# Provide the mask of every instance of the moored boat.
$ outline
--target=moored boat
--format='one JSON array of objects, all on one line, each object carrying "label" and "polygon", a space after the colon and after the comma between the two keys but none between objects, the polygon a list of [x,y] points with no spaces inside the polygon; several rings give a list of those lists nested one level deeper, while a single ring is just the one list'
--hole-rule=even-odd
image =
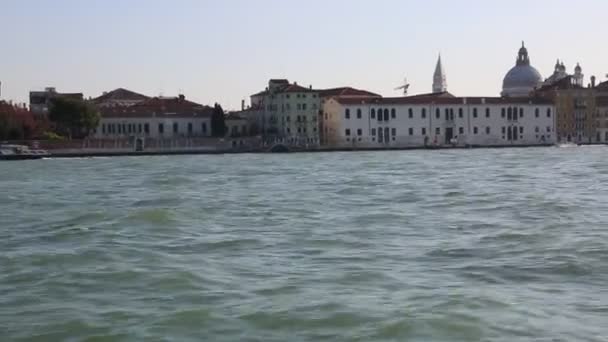
[{"label": "moored boat", "polygon": [[18,145],[0,144],[0,160],[22,160],[41,159],[50,155],[46,150],[36,149],[31,149],[27,146],[23,145]]}]

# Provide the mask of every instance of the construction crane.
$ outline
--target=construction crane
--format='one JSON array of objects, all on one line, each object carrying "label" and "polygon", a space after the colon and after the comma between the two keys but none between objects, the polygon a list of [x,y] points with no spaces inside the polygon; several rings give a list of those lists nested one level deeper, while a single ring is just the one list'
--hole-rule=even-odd
[{"label": "construction crane", "polygon": [[408,92],[410,85],[407,80],[407,78],[404,78],[403,85],[400,86],[394,89],[395,90],[403,90],[403,95],[406,96],[408,95]]}]

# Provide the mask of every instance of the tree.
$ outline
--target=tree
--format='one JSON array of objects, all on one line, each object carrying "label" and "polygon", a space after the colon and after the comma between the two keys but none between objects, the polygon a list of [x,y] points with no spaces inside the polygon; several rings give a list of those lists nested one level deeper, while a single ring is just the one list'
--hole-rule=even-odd
[{"label": "tree", "polygon": [[213,112],[211,119],[211,128],[213,137],[224,137],[226,133],[225,114],[221,106],[217,102],[214,107]]},{"label": "tree", "polygon": [[90,132],[98,126],[100,119],[100,115],[96,108],[90,104],[81,100],[72,99],[57,97],[51,103],[49,115],[49,119],[55,123],[57,131],[70,137],[82,138],[88,136]]}]

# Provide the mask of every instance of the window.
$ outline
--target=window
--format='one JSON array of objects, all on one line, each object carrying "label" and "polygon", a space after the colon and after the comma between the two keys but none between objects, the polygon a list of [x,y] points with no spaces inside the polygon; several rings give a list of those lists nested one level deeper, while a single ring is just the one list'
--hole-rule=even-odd
[{"label": "window", "polygon": [[306,110],[307,109],[307,105],[305,104],[306,103],[302,104],[302,110]]},{"label": "window", "polygon": [[524,127],[522,126],[520,126],[519,130],[521,135],[522,134],[524,133]]},{"label": "window", "polygon": [[144,125],[144,132],[145,134],[149,134],[150,130],[149,129],[149,125],[150,124],[146,123]]},{"label": "window", "polygon": [[394,119],[396,118],[396,111],[393,107],[393,109],[391,109],[391,118]]},{"label": "window", "polygon": [[448,108],[446,108],[445,111],[445,120],[450,120],[450,112]]},{"label": "window", "polygon": [[173,133],[176,134],[179,132],[179,127],[177,122],[176,122],[174,123],[173,124]]},{"label": "window", "polygon": [[381,108],[380,107],[377,111],[378,122],[379,121],[383,121],[383,112]]},{"label": "window", "polygon": [[547,108],[547,118],[550,118],[551,116],[551,108]]},{"label": "window", "polygon": [[288,95],[287,93],[286,98],[289,99],[290,97],[289,93]]},{"label": "window", "polygon": [[388,109],[384,109],[384,121],[389,121],[389,111]]},{"label": "window", "polygon": [[462,135],[464,134],[464,127],[459,127],[459,134]]},{"label": "window", "polygon": [[374,128],[371,129],[371,134],[372,136],[376,136],[376,129]]},{"label": "window", "polygon": [[345,112],[345,119],[350,119],[350,109],[346,109]]},{"label": "window", "polygon": [[358,136],[362,136],[362,129],[357,129],[357,134]]},{"label": "window", "polygon": [[421,130],[421,134],[424,135],[426,135],[426,128],[423,127]]},{"label": "window", "polygon": [[202,123],[201,126],[201,130],[203,134],[206,134],[207,132],[207,127],[206,123]]},{"label": "window", "polygon": [[523,118],[524,116],[524,109],[522,108],[519,109],[520,113],[520,118]]},{"label": "window", "polygon": [[486,108],[485,110],[486,116],[486,118],[490,118],[490,108]]},{"label": "window", "polygon": [[410,136],[414,135],[414,129],[413,128],[409,128],[408,132]]},{"label": "window", "polygon": [[436,110],[436,119],[440,119],[440,110],[438,107]]},{"label": "window", "polygon": [[192,123],[188,123],[187,130],[188,130],[188,134],[191,135],[193,132],[193,127]]},{"label": "window", "polygon": [[301,106],[298,102],[297,106],[297,110],[301,110]]},{"label": "window", "polygon": [[489,135],[491,130],[490,127],[486,127],[486,134]]},{"label": "window", "polygon": [[539,116],[539,112],[540,112],[539,108],[536,108],[535,111],[535,117],[538,118]]},{"label": "window", "polygon": [[375,109],[371,109],[371,119],[375,119]]},{"label": "window", "polygon": [[361,109],[357,109],[357,119],[361,119],[362,117],[362,113]]},{"label": "window", "polygon": [[502,133],[503,135],[506,134],[506,127],[502,127]]},{"label": "window", "polygon": [[160,123],[158,125],[158,130],[159,134],[163,134],[164,132],[164,124]]},{"label": "window", "polygon": [[551,132],[551,127],[548,126],[546,131],[549,133]]},{"label": "window", "polygon": [[504,118],[505,118],[506,114],[506,112],[505,108],[502,108],[501,111],[501,117]]},{"label": "window", "polygon": [[422,108],[421,114],[421,118],[424,119],[426,118],[426,108]]},{"label": "window", "polygon": [[396,136],[397,135],[397,131],[396,128],[392,128],[391,130],[391,134],[392,136]]},{"label": "window", "polygon": [[410,108],[408,110],[408,116],[410,119],[413,118],[413,110],[414,109]]},{"label": "window", "polygon": [[477,108],[473,108],[473,118],[477,118],[478,114],[478,112]]},{"label": "window", "polygon": [[106,132],[106,125],[104,124],[102,124],[102,134],[105,134]]},{"label": "window", "polygon": [[350,129],[345,129],[345,134],[346,136],[350,136]]},{"label": "window", "polygon": [[140,124],[142,123],[138,124],[138,133],[140,133],[141,135],[142,131],[142,124]]},{"label": "window", "polygon": [[459,118],[463,118],[463,109],[461,108],[458,109],[458,114]]},{"label": "window", "polygon": [[478,134],[478,127],[474,127],[473,132],[474,134]]},{"label": "window", "polygon": [[437,126],[435,134],[438,135],[442,134],[441,133],[441,129],[438,127]]},{"label": "window", "polygon": [[535,133],[539,133],[540,131],[540,129],[537,125],[535,128]]}]

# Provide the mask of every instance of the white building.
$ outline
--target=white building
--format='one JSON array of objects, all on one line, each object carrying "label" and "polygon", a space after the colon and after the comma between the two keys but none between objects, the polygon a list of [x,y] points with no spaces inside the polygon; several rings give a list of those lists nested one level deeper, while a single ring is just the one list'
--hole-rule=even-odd
[{"label": "white building", "polygon": [[555,143],[555,106],[549,101],[540,99],[512,98],[453,97],[448,92],[437,96],[427,95],[393,98],[333,98],[325,102],[323,110],[323,122],[328,147],[377,148],[399,148],[433,146],[503,146],[526,145],[546,145]]},{"label": "white building", "polygon": [[300,86],[296,83],[291,84],[287,79],[272,79],[265,90],[251,96],[251,106],[258,111],[252,111],[257,117],[257,129],[262,135],[289,144],[319,145],[318,116],[320,108],[320,98],[317,90]]},{"label": "white building", "polygon": [[206,137],[211,136],[211,119],[213,108],[205,106],[186,100],[184,95],[177,97],[155,97],[130,106],[112,106],[100,108],[101,114],[100,122],[93,135],[96,138],[117,138],[134,137],[157,138],[157,139],[187,137]]}]

